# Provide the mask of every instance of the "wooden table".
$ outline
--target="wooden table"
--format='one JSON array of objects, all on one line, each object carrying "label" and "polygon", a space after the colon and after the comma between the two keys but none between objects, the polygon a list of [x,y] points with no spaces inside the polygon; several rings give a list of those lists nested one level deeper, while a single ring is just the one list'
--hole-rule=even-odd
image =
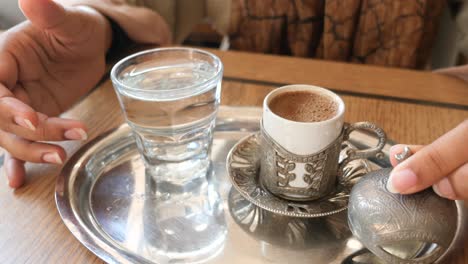
[{"label": "wooden table", "polygon": [[[299,83],[314,84],[332,89],[342,96],[347,106],[346,120],[352,122],[365,120],[379,123],[387,132],[389,137],[395,141],[417,144],[427,144],[458,124],[468,117],[468,84],[453,78],[431,73],[320,61],[315,60],[273,56],[234,52],[222,52],[210,50],[221,57],[225,65],[225,76],[223,84],[222,104],[234,106],[260,106],[265,95],[273,89],[285,84]],[[48,165],[28,165],[28,182],[25,187],[15,191],[8,189],[4,183],[0,187],[0,263],[103,263],[76,240],[62,222],[55,206],[54,195],[55,179],[61,168]],[[100,87],[62,116],[84,120],[89,126],[91,139],[107,130],[118,126],[123,120],[111,83],[106,80]],[[468,263],[468,244],[446,263]],[[62,144],[70,155],[80,147],[80,143],[68,142]]]}]

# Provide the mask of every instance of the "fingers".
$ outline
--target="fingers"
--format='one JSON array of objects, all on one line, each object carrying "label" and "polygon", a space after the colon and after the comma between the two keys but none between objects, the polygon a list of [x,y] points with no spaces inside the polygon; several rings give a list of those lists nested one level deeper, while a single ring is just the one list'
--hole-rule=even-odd
[{"label": "fingers", "polygon": [[443,197],[454,200],[468,200],[468,162],[467,162],[446,177],[441,180],[433,186],[434,191],[440,196]]},{"label": "fingers", "polygon": [[[61,147],[54,145],[45,143],[33,142],[26,140],[9,133],[0,130],[0,146],[7,150],[11,155],[11,156],[23,161],[26,161],[36,163],[41,163],[62,164],[66,157],[66,153]],[[12,171],[15,171],[16,166],[12,166]]]},{"label": "fingers", "polygon": [[86,140],[88,136],[87,135],[87,129],[85,125],[81,122],[73,120],[60,118],[50,117],[40,113],[38,113],[39,120],[38,125],[34,130],[30,129],[26,129],[22,127],[18,126],[13,126],[8,132],[12,133],[26,139],[36,141],[52,141],[75,140]]},{"label": "fingers", "polygon": [[38,123],[38,117],[35,111],[28,105],[16,98],[15,98],[13,93],[3,85],[0,82],[0,129],[5,129],[9,127],[13,124],[20,126],[27,129],[34,130]]},{"label": "fingers", "polygon": [[387,187],[391,192],[406,194],[417,192],[426,188],[438,182],[464,164],[468,161],[468,148],[465,146],[468,141],[468,119],[464,122],[435,141],[431,144],[422,148],[409,158],[395,167],[390,176]]},{"label": "fingers", "polygon": [[[78,121],[59,118],[50,118],[43,114],[37,113],[28,105],[16,98],[12,97],[14,95],[6,88],[0,84],[0,129],[30,140],[41,141],[81,140],[86,140],[87,138],[86,128],[84,124]],[[15,89],[17,94],[21,93],[21,89]]]},{"label": "fingers", "polygon": [[11,129],[12,125],[18,126],[34,131],[37,126],[39,122],[38,117],[35,111],[31,107],[17,99],[9,96],[1,97],[2,90],[7,89],[0,84],[0,129],[6,130]]},{"label": "fingers", "polygon": [[[434,190],[439,196],[450,199],[455,200],[464,200],[468,199],[468,157],[467,159],[467,163],[458,168],[444,178],[443,178],[433,185]],[[405,146],[408,146],[413,154],[421,150],[425,146],[419,145],[403,145],[401,144],[393,146],[390,150],[390,159],[392,166],[396,167],[398,165],[398,161],[395,159],[395,155],[403,152]]]},{"label": "fingers", "polygon": [[23,103],[17,99],[10,97],[3,98],[0,98],[0,129],[19,136],[29,140],[40,141],[52,141],[75,140],[87,140],[87,128],[83,123],[78,121],[60,118],[50,118],[43,114],[34,112],[32,108]]},{"label": "fingers", "polygon": [[25,180],[25,175],[26,175],[24,166],[24,162],[11,156],[9,153],[5,153],[4,165],[5,173],[6,175],[8,184],[10,187],[15,189],[20,187],[24,184]]},{"label": "fingers", "polygon": [[395,155],[403,153],[405,146],[409,147],[411,151],[412,155],[413,154],[420,150],[424,146],[420,145],[407,145],[399,144],[391,147],[389,155],[390,157],[390,161],[393,167],[395,167],[398,165],[399,161],[396,160]]}]

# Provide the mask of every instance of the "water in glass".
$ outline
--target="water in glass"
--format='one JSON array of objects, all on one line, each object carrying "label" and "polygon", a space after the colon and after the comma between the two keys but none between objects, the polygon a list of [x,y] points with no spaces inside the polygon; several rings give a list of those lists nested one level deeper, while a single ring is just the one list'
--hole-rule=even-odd
[{"label": "water in glass", "polygon": [[217,111],[220,99],[221,74],[216,75],[219,69],[210,62],[199,59],[190,60],[186,59],[176,59],[172,61],[157,60],[129,66],[120,73],[118,78],[125,86],[118,89],[119,99],[128,123],[132,128],[133,132],[149,173],[160,180],[181,184],[195,178],[205,176],[209,165],[209,157]]}]

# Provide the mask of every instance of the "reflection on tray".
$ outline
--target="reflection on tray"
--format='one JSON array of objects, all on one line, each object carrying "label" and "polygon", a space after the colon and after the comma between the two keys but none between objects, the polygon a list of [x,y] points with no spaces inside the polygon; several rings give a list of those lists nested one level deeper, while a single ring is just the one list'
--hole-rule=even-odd
[{"label": "reflection on tray", "polygon": [[[291,263],[294,259],[294,263],[331,263],[336,259],[347,259],[347,263],[372,263],[370,262],[352,262],[354,258],[359,256],[362,250],[362,245],[356,240],[352,236],[347,224],[347,211],[325,217],[317,218],[300,218],[278,215],[262,209],[249,202],[237,191],[233,188],[231,188],[228,199],[229,211],[233,219],[242,230],[262,243],[262,256],[277,263]],[[342,253],[347,255],[341,257]],[[372,256],[365,258],[369,260]]]}]

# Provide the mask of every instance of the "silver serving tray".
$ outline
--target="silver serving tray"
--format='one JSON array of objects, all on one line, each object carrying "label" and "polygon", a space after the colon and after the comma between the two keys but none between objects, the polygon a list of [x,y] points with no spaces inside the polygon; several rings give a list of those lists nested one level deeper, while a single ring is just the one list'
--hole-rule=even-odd
[{"label": "silver serving tray", "polygon": [[[154,206],[156,199],[149,194],[144,193],[145,185],[144,166],[139,156],[128,125],[122,126],[99,137],[84,146],[72,156],[63,169],[57,181],[55,198],[59,212],[65,224],[76,238],[86,247],[103,260],[109,263],[181,263],[176,260],[165,257],[153,245],[162,242],[161,232],[156,232],[161,225],[156,210],[147,210],[147,204]],[[220,214],[226,231],[222,237],[222,245],[211,252],[205,252],[205,263],[360,263],[380,263],[351,234],[348,228],[346,212],[315,219],[305,219],[275,215],[259,208],[244,199],[230,184],[225,165],[227,153],[242,138],[258,130],[261,113],[261,108],[221,107],[219,113],[212,152],[213,174],[208,180],[210,186],[219,196]],[[458,202],[459,216],[457,236],[452,245],[450,251],[462,246],[465,232],[465,210],[463,204]],[[351,136],[350,142],[359,148],[375,145],[377,141],[373,136],[355,131]],[[189,238],[197,240],[181,231],[180,240],[171,241],[172,246],[180,244],[183,249]],[[375,169],[390,166],[387,158],[369,161]],[[388,143],[383,152],[387,155],[392,143]]]}]

